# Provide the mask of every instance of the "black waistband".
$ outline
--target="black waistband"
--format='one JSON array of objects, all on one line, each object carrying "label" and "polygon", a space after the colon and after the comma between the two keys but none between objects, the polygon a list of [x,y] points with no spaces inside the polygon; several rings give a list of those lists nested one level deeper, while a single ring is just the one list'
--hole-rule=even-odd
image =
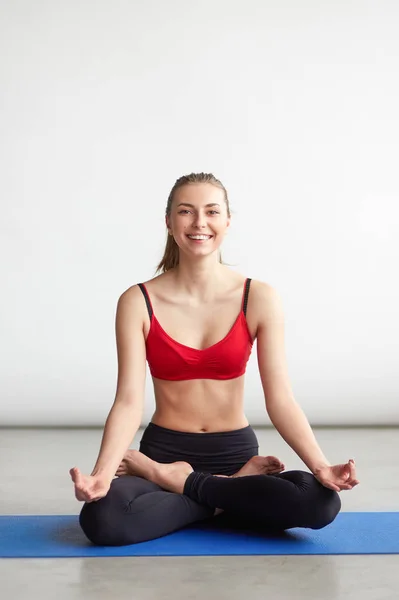
[{"label": "black waistband", "polygon": [[231,475],[244,465],[251,457],[258,454],[258,441],[253,428],[249,425],[243,428],[236,430],[219,432],[201,433],[182,432],[165,428],[150,422],[144,431],[140,443],[140,451],[156,461],[163,463],[169,463],[179,460],[187,461],[197,471],[219,474]]}]

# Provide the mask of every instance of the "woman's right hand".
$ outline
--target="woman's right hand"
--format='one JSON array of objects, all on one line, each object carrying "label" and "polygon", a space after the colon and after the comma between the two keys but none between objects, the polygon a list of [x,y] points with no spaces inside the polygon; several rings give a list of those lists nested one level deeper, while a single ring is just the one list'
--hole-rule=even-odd
[{"label": "woman's right hand", "polygon": [[78,501],[91,502],[96,501],[106,496],[110,488],[111,483],[109,480],[96,476],[88,476],[83,474],[76,466],[69,471],[72,480],[75,486],[75,496]]}]

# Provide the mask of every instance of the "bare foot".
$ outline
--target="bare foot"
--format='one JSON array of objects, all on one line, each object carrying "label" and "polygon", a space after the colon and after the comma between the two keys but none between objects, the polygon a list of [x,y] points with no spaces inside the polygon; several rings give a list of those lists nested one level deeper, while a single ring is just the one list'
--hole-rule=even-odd
[{"label": "bare foot", "polygon": [[279,473],[285,469],[285,465],[276,457],[272,456],[253,456],[239,471],[231,476],[233,478],[241,477],[245,476],[263,474],[268,475],[275,474]]},{"label": "bare foot", "polygon": [[138,475],[137,471],[138,465],[135,470],[135,463],[134,458],[137,451],[129,449],[126,452],[123,459],[116,472],[116,476],[121,477],[119,476],[132,475]]},{"label": "bare foot", "polygon": [[157,484],[164,489],[176,493],[183,493],[184,485],[188,476],[193,470],[189,463],[181,461],[165,464],[154,461],[142,453],[136,450],[128,450],[121,464],[115,475],[136,475],[144,478]]},{"label": "bare foot", "polygon": [[[238,471],[234,474],[230,476],[216,475],[220,477],[238,477],[261,474],[275,474],[284,470],[285,466],[277,457],[271,456],[254,456]],[[137,475],[148,479],[147,473],[148,469],[152,466],[155,461],[153,461],[138,451],[129,449],[126,453],[116,473],[117,476],[130,475]]]},{"label": "bare foot", "polygon": [[136,475],[149,480],[153,477],[156,463],[145,455],[136,450],[129,449],[127,450],[121,463],[116,473],[117,476],[128,475]]}]

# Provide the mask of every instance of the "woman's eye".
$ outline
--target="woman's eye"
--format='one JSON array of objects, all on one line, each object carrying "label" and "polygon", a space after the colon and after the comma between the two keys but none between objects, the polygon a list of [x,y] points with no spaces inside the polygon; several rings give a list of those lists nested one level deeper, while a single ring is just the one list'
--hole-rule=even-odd
[{"label": "woman's eye", "polygon": [[[188,213],[189,211],[186,209],[180,210],[178,214]],[[212,210],[208,212],[215,214],[219,214],[219,212],[214,210]]]}]

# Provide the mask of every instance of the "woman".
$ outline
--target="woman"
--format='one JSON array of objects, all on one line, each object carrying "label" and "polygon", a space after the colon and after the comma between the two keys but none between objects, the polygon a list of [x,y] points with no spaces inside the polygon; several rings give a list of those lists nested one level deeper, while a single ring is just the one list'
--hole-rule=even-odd
[{"label": "woman", "polygon": [[[125,545],[161,537],[192,523],[224,513],[224,517],[260,530],[282,530],[294,527],[322,528],[333,521],[341,507],[338,491],[352,489],[357,483],[354,462],[332,466],[320,450],[305,415],[294,399],[287,372],[283,335],[283,316],[279,296],[269,284],[244,278],[224,265],[219,250],[232,219],[226,189],[212,174],[201,173],[182,177],[177,180],[170,194],[166,210],[167,242],[164,256],[157,269],[162,273],[144,284],[134,285],[123,293],[118,302],[116,318],[118,373],[116,396],[105,425],[99,456],[90,476],[83,475],[77,467],[70,470],[76,498],[84,503],[80,516],[80,524],[88,539],[99,545]],[[257,356],[267,411],[274,426],[311,471],[284,471],[285,467],[275,456],[259,457],[257,438],[243,411],[244,381],[246,366],[256,337]],[[146,359],[153,379],[156,410],[141,439],[139,451],[128,449],[141,423],[145,386]]]}]

